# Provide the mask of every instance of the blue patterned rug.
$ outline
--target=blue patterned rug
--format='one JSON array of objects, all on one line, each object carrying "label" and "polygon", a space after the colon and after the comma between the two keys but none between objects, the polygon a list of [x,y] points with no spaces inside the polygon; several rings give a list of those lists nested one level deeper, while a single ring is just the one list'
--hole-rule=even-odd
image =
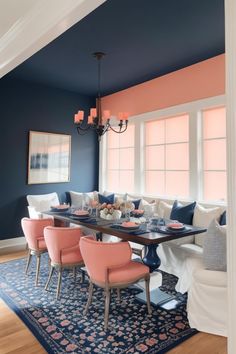
[{"label": "blue patterned rug", "polygon": [[[168,311],[161,308],[153,309],[152,316],[147,316],[146,305],[140,303],[134,298],[138,291],[135,289],[121,290],[122,301],[119,305],[115,292],[113,296],[110,308],[109,328],[106,334],[103,329],[104,301],[103,294],[99,288],[95,290],[92,304],[86,317],[82,315],[87,299],[88,282],[80,284],[80,273],[75,283],[72,272],[64,271],[60,301],[55,301],[56,277],[54,278],[49,292],[44,291],[44,287],[48,274],[48,260],[47,255],[43,255],[42,260],[39,287],[34,287],[35,263],[32,262],[29,275],[25,277],[24,270],[26,260],[22,259],[0,264],[0,294],[2,298],[15,312],[33,333],[48,353],[102,353],[137,354],[141,353],[160,354],[164,353],[198,332],[189,327],[186,312],[186,297],[177,309]],[[164,273],[162,290],[175,294],[174,288],[177,278]]]}]

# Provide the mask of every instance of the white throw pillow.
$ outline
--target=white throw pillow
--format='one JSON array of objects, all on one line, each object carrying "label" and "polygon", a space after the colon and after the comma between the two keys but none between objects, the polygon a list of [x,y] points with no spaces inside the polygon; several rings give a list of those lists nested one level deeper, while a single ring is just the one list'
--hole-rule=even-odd
[{"label": "white throw pillow", "polygon": [[91,192],[83,193],[84,197],[84,202],[89,205],[90,205],[92,201],[98,201],[98,193],[97,191],[93,191]]},{"label": "white throw pillow", "polygon": [[52,193],[40,195],[27,195],[27,200],[30,207],[34,207],[37,212],[47,211],[50,210],[50,207],[53,206],[60,204],[58,196],[56,192],[54,192]]},{"label": "white throw pillow", "polygon": [[155,200],[154,200],[150,202],[146,201],[145,199],[141,199],[140,205],[139,208],[143,210],[144,210],[145,214],[152,215],[157,214],[157,204]]},{"label": "white throw pillow", "polygon": [[222,226],[214,219],[211,223],[209,227],[203,242],[203,262],[206,269],[211,270],[222,271],[226,271],[227,269],[226,243],[226,233],[227,229],[226,225]]},{"label": "white throw pillow", "polygon": [[[217,219],[221,216],[222,211],[220,207],[206,208],[199,204],[197,204],[194,211],[193,222],[193,226],[203,227],[204,228],[208,228],[213,219]],[[202,233],[198,235],[195,235],[195,244],[200,245],[198,246],[203,246],[203,241],[206,235],[206,233]]]},{"label": "white throw pillow", "polygon": [[169,204],[161,200],[158,205],[158,209],[157,212],[160,217],[163,218],[169,219],[170,217],[171,212],[173,204]]},{"label": "white throw pillow", "polygon": [[76,192],[74,191],[70,191],[71,206],[75,208],[82,208],[83,206],[84,197],[84,193]]}]

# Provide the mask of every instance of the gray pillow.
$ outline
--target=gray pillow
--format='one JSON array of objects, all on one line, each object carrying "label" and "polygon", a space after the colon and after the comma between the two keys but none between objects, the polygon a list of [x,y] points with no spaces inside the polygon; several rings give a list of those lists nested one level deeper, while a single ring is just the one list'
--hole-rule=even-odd
[{"label": "gray pillow", "polygon": [[214,219],[210,224],[203,242],[203,261],[205,269],[220,271],[227,271],[226,246],[226,226],[222,226]]}]

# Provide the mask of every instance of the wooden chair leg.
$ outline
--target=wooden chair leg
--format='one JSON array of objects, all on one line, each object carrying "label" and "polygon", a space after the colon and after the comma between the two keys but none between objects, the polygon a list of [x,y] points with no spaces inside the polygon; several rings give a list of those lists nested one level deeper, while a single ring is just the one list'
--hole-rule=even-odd
[{"label": "wooden chair leg", "polygon": [[104,330],[106,331],[108,327],[109,312],[110,302],[110,289],[108,289],[110,288],[106,289],[105,307],[104,320]]},{"label": "wooden chair leg", "polygon": [[119,303],[121,300],[121,293],[119,288],[117,288],[117,296]]},{"label": "wooden chair leg", "polygon": [[52,276],[54,271],[54,267],[50,266],[50,270],[47,282],[45,286],[45,290],[48,290],[49,282],[50,284],[51,278]]},{"label": "wooden chair leg", "polygon": [[81,269],[81,283],[84,283],[85,281],[85,271]]},{"label": "wooden chair leg", "polygon": [[149,287],[150,281],[150,277],[146,278],[145,279],[145,283],[146,293],[147,307],[149,316],[152,313],[150,299],[150,291]]},{"label": "wooden chair leg", "polygon": [[86,315],[88,311],[88,309],[92,301],[93,289],[93,284],[90,280],[89,289],[89,294],[88,299],[86,304],[85,309],[83,314]]},{"label": "wooden chair leg", "polygon": [[56,298],[58,300],[60,292],[61,286],[62,272],[62,268],[59,268],[58,273],[58,281],[57,285]]},{"label": "wooden chair leg", "polygon": [[37,258],[36,271],[35,286],[39,285],[38,284],[39,272],[40,268],[40,264],[41,256],[39,255],[37,255]]},{"label": "wooden chair leg", "polygon": [[32,257],[31,252],[32,251],[28,250],[28,254],[26,267],[25,270],[25,274],[27,274],[30,263]]},{"label": "wooden chair leg", "polygon": [[74,266],[73,271],[74,282],[76,282],[76,266],[75,268]]}]

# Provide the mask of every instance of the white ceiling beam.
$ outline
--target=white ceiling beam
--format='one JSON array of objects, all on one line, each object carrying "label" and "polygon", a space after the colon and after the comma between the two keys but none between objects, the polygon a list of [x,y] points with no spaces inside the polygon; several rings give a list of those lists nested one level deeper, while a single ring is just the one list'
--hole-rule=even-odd
[{"label": "white ceiling beam", "polygon": [[[60,35],[107,0],[38,0],[40,1],[35,1],[28,11],[15,22],[6,33],[4,33],[0,39],[0,77],[2,77],[6,74]],[[4,11],[3,7],[0,11]]]}]

